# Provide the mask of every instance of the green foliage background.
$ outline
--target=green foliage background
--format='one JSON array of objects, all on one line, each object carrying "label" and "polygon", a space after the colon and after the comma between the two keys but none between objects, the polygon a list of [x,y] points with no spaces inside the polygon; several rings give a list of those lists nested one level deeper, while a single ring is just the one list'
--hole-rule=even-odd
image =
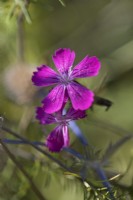
[{"label": "green foliage background", "polygon": [[[88,54],[98,56],[102,63],[102,68],[98,77],[78,81],[95,91],[97,95],[111,100],[113,103],[112,107],[106,112],[104,107],[94,106],[94,111],[89,111],[87,119],[80,121],[78,124],[90,143],[95,146],[97,150],[100,149],[104,152],[110,142],[112,143],[129,132],[133,132],[133,54],[133,0],[66,0],[62,1],[54,0],[45,0],[27,1],[21,0],[15,1],[11,0],[1,1],[0,2],[0,103],[0,113],[4,120],[4,124],[31,140],[35,140],[44,141],[44,135],[48,134],[52,127],[41,127],[35,119],[35,106],[39,105],[43,95],[35,96],[36,90],[32,88],[30,79],[35,68],[43,63],[53,66],[51,57],[54,51],[58,48],[67,47],[76,51],[76,63]],[[35,183],[46,199],[51,200],[55,199],[62,200],[69,199],[74,200],[83,199],[83,189],[82,185],[78,179],[67,179],[64,175],[61,170],[50,161],[27,145],[15,146],[8,145],[9,149],[11,150],[28,173],[32,176]],[[8,157],[0,146],[0,200],[34,200],[38,199],[32,190],[26,179]],[[132,140],[127,143],[113,156],[111,164],[111,171],[118,173],[124,173],[133,154]],[[132,165],[119,184],[125,189],[127,186],[131,195],[130,199],[133,199],[132,182],[133,176]],[[19,38],[18,24],[17,19],[22,12],[25,16],[22,25],[23,37]],[[82,148],[73,134],[71,134],[71,145],[81,151]],[[22,52],[24,52],[24,58],[20,56],[20,40],[23,43]],[[28,3],[24,11],[20,3]],[[5,137],[4,133],[1,130],[1,137]],[[55,155],[57,158],[62,159],[59,155]],[[42,90],[45,93],[49,90]],[[10,135],[5,136],[10,138]]]}]

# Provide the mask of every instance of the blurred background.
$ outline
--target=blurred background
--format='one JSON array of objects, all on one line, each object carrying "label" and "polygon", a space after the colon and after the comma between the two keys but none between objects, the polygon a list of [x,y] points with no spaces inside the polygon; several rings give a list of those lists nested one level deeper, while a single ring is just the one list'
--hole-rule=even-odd
[{"label": "blurred background", "polygon": [[[102,69],[97,77],[78,81],[94,91],[96,95],[109,100],[113,103],[107,112],[106,107],[102,106],[94,105],[92,110],[88,111],[88,117],[77,124],[87,138],[89,143],[99,150],[105,151],[109,144],[117,141],[122,137],[130,133],[133,134],[133,33],[133,0],[127,0],[51,0],[1,0],[0,3],[0,109],[1,123],[17,132],[30,140],[39,141],[44,141],[44,139],[53,127],[45,127],[40,125],[35,119],[35,107],[40,105],[41,99],[48,93],[49,88],[39,90],[32,84],[31,79],[33,71],[42,64],[54,67],[52,60],[52,55],[56,49],[65,47],[73,49],[76,53],[75,64],[89,54],[97,56],[102,61]],[[30,175],[41,192],[47,200],[51,200],[56,199],[61,200],[65,200],[69,199],[74,200],[83,199],[83,189],[79,180],[68,179],[60,171],[56,165],[52,164],[49,160],[27,145],[8,145],[8,147],[25,169]],[[0,200],[34,200],[39,199],[34,193],[30,185],[24,176],[13,162],[9,158],[1,146],[0,148]],[[133,199],[132,181],[133,177],[132,166],[126,171],[127,167],[133,156],[133,141],[131,139],[119,149],[111,159],[110,169],[115,173],[125,174],[118,184],[123,188],[128,188],[130,191],[130,199]],[[71,146],[75,148],[80,152],[82,148],[74,135],[70,132],[71,142]],[[1,131],[0,138],[13,138],[9,135]],[[59,159],[62,159],[61,155],[57,155],[51,154]]]}]

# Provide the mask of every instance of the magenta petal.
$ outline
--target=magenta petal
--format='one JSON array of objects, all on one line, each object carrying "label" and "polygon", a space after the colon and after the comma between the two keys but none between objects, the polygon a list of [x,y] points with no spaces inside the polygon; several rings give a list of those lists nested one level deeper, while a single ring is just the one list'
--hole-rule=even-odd
[{"label": "magenta petal", "polygon": [[73,64],[75,57],[75,52],[70,50],[71,49],[67,49],[65,48],[63,49],[58,49],[53,56],[53,61],[56,67],[60,73],[63,73],[68,72],[69,69]]},{"label": "magenta petal", "polygon": [[48,95],[42,102],[44,104],[44,108],[43,106],[45,112],[50,114],[56,112],[60,110],[62,106],[64,101],[65,87],[66,86],[61,85],[57,85],[56,87],[52,89],[50,93]]},{"label": "magenta petal", "polygon": [[93,57],[86,56],[79,64],[75,66],[72,72],[71,77],[74,78],[81,78],[94,76],[98,75],[99,69],[100,71],[101,64],[97,57],[93,56]]},{"label": "magenta petal", "polygon": [[43,65],[42,66],[37,68],[38,70],[38,71],[33,73],[32,80],[35,85],[40,86],[49,86],[55,84],[59,82],[58,76],[59,76],[54,70],[47,66]]},{"label": "magenta petal", "polygon": [[36,114],[36,119],[38,119],[39,120],[41,124],[51,124],[56,123],[55,117],[51,114],[46,113],[42,107],[37,107]]},{"label": "magenta petal", "polygon": [[80,84],[76,82],[73,82],[67,86],[67,88],[68,94],[72,103],[73,108],[76,110],[85,110],[89,108],[92,104],[94,100],[94,96],[93,92],[89,90]]},{"label": "magenta petal", "polygon": [[64,147],[67,147],[69,144],[69,139],[68,128],[67,130],[66,126],[57,126],[48,136],[47,138],[46,145],[50,151],[54,152],[58,152],[62,150],[61,149]]},{"label": "magenta petal", "polygon": [[75,120],[81,119],[86,117],[86,113],[85,110],[75,110],[72,106],[68,111],[66,115],[67,120],[68,119]]}]

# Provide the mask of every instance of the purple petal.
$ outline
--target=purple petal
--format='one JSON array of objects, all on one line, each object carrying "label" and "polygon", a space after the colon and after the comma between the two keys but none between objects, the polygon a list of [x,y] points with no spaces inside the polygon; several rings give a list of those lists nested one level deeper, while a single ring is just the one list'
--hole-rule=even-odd
[{"label": "purple petal", "polygon": [[71,77],[74,78],[81,78],[94,76],[98,75],[101,65],[101,64],[97,57],[93,56],[93,57],[86,56],[79,64],[75,66],[72,72]]},{"label": "purple petal", "polygon": [[66,86],[61,85],[57,85],[56,87],[52,89],[50,93],[48,95],[42,102],[44,104],[44,108],[43,106],[45,112],[50,114],[56,112],[60,110],[62,106],[64,101],[65,87]]},{"label": "purple petal", "polygon": [[38,119],[39,120],[41,124],[52,124],[56,122],[55,117],[51,114],[46,113],[42,107],[37,107],[36,114],[36,119]]},{"label": "purple petal", "polygon": [[46,145],[48,147],[49,151],[56,152],[62,151],[60,150],[64,147],[68,147],[69,143],[69,137],[68,130],[67,126],[57,126],[48,136],[47,138]]},{"label": "purple petal", "polygon": [[68,94],[72,103],[73,108],[76,110],[85,110],[89,108],[89,106],[90,108],[94,100],[94,96],[93,92],[89,90],[80,84],[76,82],[73,82],[67,86],[67,88]]},{"label": "purple petal", "polygon": [[55,84],[59,82],[58,76],[59,76],[54,70],[47,66],[43,65],[42,66],[37,68],[38,70],[38,71],[33,73],[32,80],[35,85],[40,86],[49,86]]},{"label": "purple petal", "polygon": [[75,52],[70,50],[71,49],[67,49],[65,48],[63,49],[58,49],[53,56],[53,61],[56,67],[60,73],[63,73],[68,72],[69,69],[73,64],[75,57]]},{"label": "purple petal", "polygon": [[68,111],[66,115],[66,119],[67,118],[71,120],[76,120],[81,119],[86,117],[86,113],[85,110],[75,110],[72,106]]}]

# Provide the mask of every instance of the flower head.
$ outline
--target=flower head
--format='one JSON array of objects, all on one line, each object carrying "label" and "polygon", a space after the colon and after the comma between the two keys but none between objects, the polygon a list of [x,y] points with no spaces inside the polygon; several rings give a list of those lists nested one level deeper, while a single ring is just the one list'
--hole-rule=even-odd
[{"label": "flower head", "polygon": [[32,80],[36,86],[44,86],[56,85],[44,99],[42,102],[44,105],[44,111],[49,114],[52,113],[56,112],[60,110],[63,104],[65,99],[69,98],[71,102],[74,109],[77,110],[85,110],[89,108],[92,104],[94,99],[94,95],[93,92],[88,89],[74,80],[77,78],[83,78],[88,77],[95,76],[98,74],[100,67],[100,62],[97,57],[93,56],[93,57],[86,56],[81,62],[74,67],[73,66],[74,61],[75,57],[75,52],[65,48],[63,49],[58,49],[53,56],[53,61],[56,67],[58,72],[55,71],[48,66],[44,65],[40,67],[38,67],[38,71],[33,74]]},{"label": "flower head", "polygon": [[85,111],[75,110],[72,108],[71,107],[65,115],[64,114],[63,116],[61,112],[53,113],[55,114],[50,114],[46,113],[42,107],[38,107],[37,110],[36,114],[37,113],[36,117],[40,122],[40,123],[45,125],[48,124],[57,124],[57,125],[53,131],[49,134],[46,140],[46,145],[49,149],[50,151],[54,152],[58,152],[64,147],[68,147],[69,145],[69,137],[68,126],[69,122],[73,120],[77,120],[85,117],[86,116]]}]

